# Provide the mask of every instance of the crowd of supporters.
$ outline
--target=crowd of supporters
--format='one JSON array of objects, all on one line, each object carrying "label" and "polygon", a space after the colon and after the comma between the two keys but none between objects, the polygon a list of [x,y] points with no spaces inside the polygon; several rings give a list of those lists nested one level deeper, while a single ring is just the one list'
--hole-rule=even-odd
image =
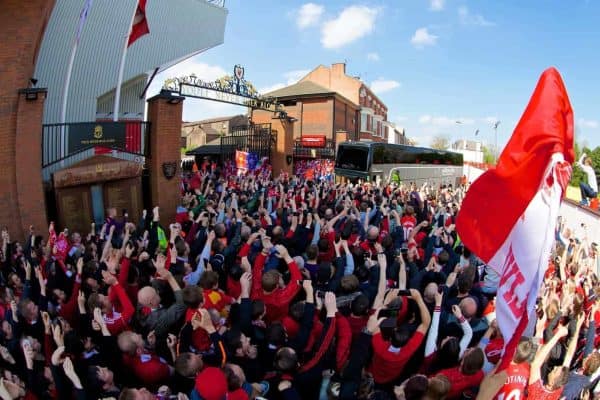
[{"label": "crowd of supporters", "polygon": [[501,376],[495,369],[505,343],[495,320],[495,295],[500,276],[464,247],[455,231],[455,219],[467,188],[401,185],[337,184],[330,180],[311,181],[295,176],[263,174],[240,176],[214,168],[196,173],[184,181],[177,221],[162,221],[159,206],[138,216],[119,215],[111,208],[105,224],[80,233],[35,227],[23,242],[11,240],[9,227],[2,230],[1,280],[0,399],[179,399],[230,400],[263,399],[388,399],[425,400],[495,398],[502,400],[537,399],[598,399],[599,356],[597,327],[600,317],[597,249],[585,232],[570,232],[560,222],[530,336],[521,338],[511,364]]}]

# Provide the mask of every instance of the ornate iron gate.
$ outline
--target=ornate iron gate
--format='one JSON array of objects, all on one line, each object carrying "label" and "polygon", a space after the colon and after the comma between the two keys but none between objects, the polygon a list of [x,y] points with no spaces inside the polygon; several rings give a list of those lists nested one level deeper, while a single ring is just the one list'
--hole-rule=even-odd
[{"label": "ornate iron gate", "polygon": [[234,158],[236,150],[257,154],[259,159],[265,157],[271,158],[271,147],[276,144],[276,132],[271,130],[271,124],[253,124],[233,127],[230,130],[230,135],[221,137],[221,161]]}]

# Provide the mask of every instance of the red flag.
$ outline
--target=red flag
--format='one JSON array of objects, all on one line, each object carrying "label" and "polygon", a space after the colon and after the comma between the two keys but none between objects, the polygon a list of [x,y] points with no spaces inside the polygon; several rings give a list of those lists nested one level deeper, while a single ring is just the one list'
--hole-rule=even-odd
[{"label": "red flag", "polygon": [[554,237],[554,229],[562,196],[570,177],[570,165],[574,161],[573,140],[573,114],[564,84],[557,70],[551,67],[543,73],[527,107],[498,161],[496,168],[489,170],[473,183],[463,202],[457,221],[457,231],[463,243],[501,276],[497,295],[496,314],[500,329],[507,343],[502,361],[501,369],[510,362],[517,344],[528,323],[528,314],[533,312],[538,290],[542,282]]},{"label": "red flag", "polygon": [[146,4],[146,0],[139,0],[135,15],[133,21],[130,34],[128,43],[128,47],[133,43],[139,38],[144,35],[149,33],[149,29],[147,21],[145,12]]}]

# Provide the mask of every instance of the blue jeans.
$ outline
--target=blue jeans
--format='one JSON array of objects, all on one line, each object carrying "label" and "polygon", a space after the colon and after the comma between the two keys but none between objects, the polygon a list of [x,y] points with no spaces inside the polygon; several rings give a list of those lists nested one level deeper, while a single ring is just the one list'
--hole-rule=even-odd
[{"label": "blue jeans", "polygon": [[597,192],[594,191],[587,183],[583,182],[580,183],[581,196],[582,202],[586,202],[587,204],[587,199],[590,198],[594,198],[597,196]]}]

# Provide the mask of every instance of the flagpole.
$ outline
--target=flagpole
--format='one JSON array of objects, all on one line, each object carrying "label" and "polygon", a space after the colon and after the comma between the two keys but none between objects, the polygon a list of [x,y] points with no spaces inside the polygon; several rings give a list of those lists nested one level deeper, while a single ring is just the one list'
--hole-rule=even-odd
[{"label": "flagpole", "polygon": [[79,22],[73,45],[71,52],[64,85],[60,118],[61,130],[61,158],[66,155],[68,146],[67,142],[66,131],[64,124],[66,123],[66,113],[69,89],[75,57],[77,52],[78,46],[84,23],[92,6],[93,0],[90,0],[86,2],[80,16]]},{"label": "flagpole", "polygon": [[135,6],[129,25],[127,33],[125,37],[124,45],[121,59],[120,64],[118,78],[115,95],[115,99],[113,113],[113,121],[118,122],[120,97],[126,56],[134,20],[137,12],[138,6],[138,2],[139,1],[135,0]]},{"label": "flagpole", "polygon": [[78,40],[75,40],[74,44],[72,48],[69,63],[67,68],[67,72],[64,86],[60,119],[61,129],[61,158],[66,156],[67,143],[66,142],[66,131],[65,127],[66,119],[66,113],[69,89],[73,66],[78,46]]}]

